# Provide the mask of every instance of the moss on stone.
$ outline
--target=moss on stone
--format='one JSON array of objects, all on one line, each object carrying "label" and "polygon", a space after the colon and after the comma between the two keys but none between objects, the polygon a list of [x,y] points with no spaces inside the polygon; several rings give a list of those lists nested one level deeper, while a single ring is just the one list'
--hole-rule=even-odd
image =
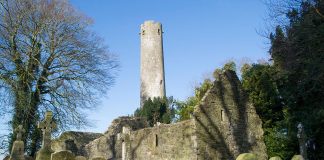
[{"label": "moss on stone", "polygon": [[92,160],[107,160],[105,158],[101,157],[96,157],[94,158],[90,159]]},{"label": "moss on stone", "polygon": [[294,155],[291,160],[304,160],[304,158],[300,155]]},{"label": "moss on stone", "polygon": [[258,160],[257,156],[255,154],[249,153],[242,153],[244,154],[240,154],[236,159],[237,160]]},{"label": "moss on stone", "polygon": [[52,150],[44,149],[40,149],[37,153],[36,160],[51,160],[51,154],[54,152]]},{"label": "moss on stone", "polygon": [[276,157],[272,157],[268,160],[282,160],[282,158],[278,156],[274,156]]}]

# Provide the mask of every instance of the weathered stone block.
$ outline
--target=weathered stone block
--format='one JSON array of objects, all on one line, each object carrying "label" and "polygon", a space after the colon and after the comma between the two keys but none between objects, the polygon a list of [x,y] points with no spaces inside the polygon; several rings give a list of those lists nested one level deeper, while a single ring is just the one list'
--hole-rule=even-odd
[{"label": "weathered stone block", "polygon": [[87,160],[86,157],[81,156],[77,156],[76,155],[75,160]]},{"label": "weathered stone block", "polygon": [[58,151],[60,152],[56,152],[51,155],[51,160],[75,160],[75,157],[73,153],[69,151]]},{"label": "weathered stone block", "polygon": [[34,158],[29,156],[25,155],[25,160],[36,160]]},{"label": "weathered stone block", "polygon": [[22,141],[15,141],[13,144],[11,155],[9,159],[10,160],[25,160],[24,155],[24,142]]},{"label": "weathered stone block", "polygon": [[102,136],[103,136],[103,134],[97,133],[83,132],[79,132],[69,131],[61,134],[60,137],[52,141],[51,148],[56,152],[64,150],[68,150],[72,152],[74,155],[79,156],[87,156],[87,154],[85,150],[85,145],[98,138]]},{"label": "weathered stone block", "polygon": [[300,155],[294,155],[291,160],[304,160],[304,158]]},{"label": "weathered stone block", "polygon": [[281,157],[277,156],[273,157],[272,157],[268,160],[282,160]]},{"label": "weathered stone block", "polygon": [[255,154],[249,153],[242,153],[244,154],[240,154],[236,159],[237,160],[258,160],[257,156]]},{"label": "weathered stone block", "polygon": [[90,159],[92,160],[107,160],[105,158],[101,157],[96,157],[94,158]]},{"label": "weathered stone block", "polygon": [[36,155],[36,160],[51,160],[51,154],[54,152],[52,150],[43,148],[39,150]]}]

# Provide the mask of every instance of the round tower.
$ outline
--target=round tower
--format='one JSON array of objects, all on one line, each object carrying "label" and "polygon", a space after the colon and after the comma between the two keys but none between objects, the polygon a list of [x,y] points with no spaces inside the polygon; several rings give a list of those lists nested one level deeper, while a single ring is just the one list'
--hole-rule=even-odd
[{"label": "round tower", "polygon": [[164,65],[163,50],[162,27],[161,23],[152,21],[145,21],[141,26],[140,36],[141,38],[141,89],[140,93],[141,99],[141,107],[143,104],[143,102],[149,98],[160,97],[165,97],[166,93],[165,92],[165,86]]}]

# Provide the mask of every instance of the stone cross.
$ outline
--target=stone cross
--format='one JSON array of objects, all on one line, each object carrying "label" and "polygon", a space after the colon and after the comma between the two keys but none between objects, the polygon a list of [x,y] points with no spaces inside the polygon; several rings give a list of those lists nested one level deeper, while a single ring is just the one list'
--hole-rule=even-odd
[{"label": "stone cross", "polygon": [[307,138],[304,130],[304,125],[303,127],[302,123],[298,123],[297,127],[298,129],[297,137],[299,142],[300,154],[304,159],[307,159],[306,141]]},{"label": "stone cross", "polygon": [[22,126],[23,125],[19,125],[15,130],[17,134],[17,137],[13,144],[12,151],[11,149],[11,154],[9,158],[9,160],[25,160],[24,155],[24,142],[20,139],[22,139],[22,135],[25,131]]},{"label": "stone cross", "polygon": [[53,121],[52,117],[53,115],[51,111],[47,111],[45,115],[45,119],[41,122],[38,123],[38,129],[39,127],[42,131],[43,135],[42,148],[45,148],[50,149],[51,147],[51,133],[55,128],[56,130],[57,126],[55,122]]},{"label": "stone cross", "polygon": [[127,157],[127,152],[129,152],[127,148],[128,148],[127,145],[129,144],[130,138],[130,130],[132,130],[128,127],[123,127],[122,129],[122,133],[118,135],[118,139],[121,141],[122,141],[122,160],[127,160],[128,156]]},{"label": "stone cross", "polygon": [[26,133],[25,132],[25,130],[24,130],[22,125],[19,125],[15,130],[17,135],[16,140],[17,141],[21,141],[22,139],[22,134]]}]

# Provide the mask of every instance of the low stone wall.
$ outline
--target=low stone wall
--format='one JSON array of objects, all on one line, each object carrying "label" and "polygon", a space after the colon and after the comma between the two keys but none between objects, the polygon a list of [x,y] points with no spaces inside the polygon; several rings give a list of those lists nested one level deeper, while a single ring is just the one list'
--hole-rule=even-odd
[{"label": "low stone wall", "polygon": [[70,131],[62,133],[62,134],[59,138],[52,141],[51,148],[56,152],[60,151],[67,150],[71,151],[74,155],[79,156],[84,156],[90,159],[97,157],[103,157],[109,159],[121,157],[121,144],[117,140],[117,134],[121,132],[123,126],[129,126],[133,130],[137,130],[148,126],[146,120],[142,118],[132,117],[123,116],[115,119],[104,134],[97,133],[79,132]]},{"label": "low stone wall", "polygon": [[115,119],[109,127],[107,131],[106,131],[104,135],[87,144],[85,148],[88,155],[87,157],[90,159],[98,156],[103,157],[107,159],[121,158],[121,154],[122,149],[121,142],[117,141],[117,134],[122,132],[122,127],[126,126],[130,127],[132,130],[136,130],[144,128],[148,126],[148,125],[145,119],[136,117],[131,117],[123,116],[125,117],[120,117]]},{"label": "low stone wall", "polygon": [[85,145],[98,138],[102,136],[104,134],[87,132],[81,132],[69,131],[67,132],[62,133],[60,137],[52,141],[52,143],[51,148],[56,152],[60,151],[67,150],[71,151],[74,155],[79,156],[87,156],[87,154],[85,150]]},{"label": "low stone wall", "polygon": [[146,159],[163,160],[168,159],[187,160],[191,160],[197,159],[196,152],[196,138],[195,133],[194,124],[193,120],[188,120],[179,123],[173,124],[161,124],[158,126],[152,127],[130,132],[130,142],[126,142],[127,148],[127,159]]}]

